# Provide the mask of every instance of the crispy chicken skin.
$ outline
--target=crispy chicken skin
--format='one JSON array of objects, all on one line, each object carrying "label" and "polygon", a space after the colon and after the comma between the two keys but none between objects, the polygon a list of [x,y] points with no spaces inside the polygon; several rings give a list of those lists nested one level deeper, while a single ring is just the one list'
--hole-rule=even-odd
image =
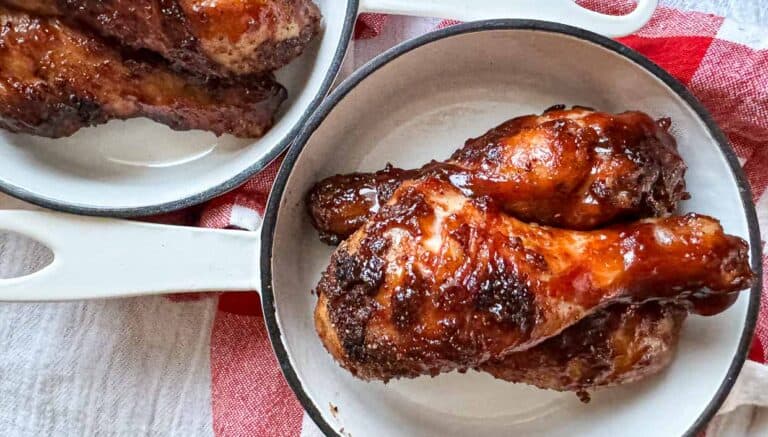
[{"label": "crispy chicken skin", "polygon": [[[667,366],[673,357],[682,324],[688,311],[679,305],[649,303],[641,306],[617,304],[584,319],[561,334],[529,349],[479,366],[477,370],[486,371],[499,378],[557,390],[580,390],[635,381],[656,373]],[[325,241],[334,244],[360,227],[383,205],[387,202],[402,181],[417,177],[426,170],[402,170],[388,165],[384,170],[374,173],[359,173],[335,176],[317,184],[308,198],[309,209]],[[635,214],[641,218],[656,214],[666,214],[675,208],[677,201],[684,196],[684,168],[676,154],[674,140],[661,131],[655,135],[662,140],[644,147],[659,147],[657,153],[668,164],[660,170],[673,186],[663,208],[645,208]],[[467,141],[467,148],[488,146],[487,138],[500,136],[499,131],[519,120],[515,119],[491,131],[482,138]],[[616,219],[610,213],[601,218],[595,215],[592,226],[597,227]],[[635,171],[636,167],[624,165],[616,169],[617,174],[624,171]],[[558,106],[546,112],[568,113]],[[604,135],[610,141],[618,137],[609,132]],[[577,108],[570,112],[584,113],[584,109]],[[666,121],[658,127],[666,131]],[[550,216],[553,211],[549,207],[545,212]],[[535,221],[540,221],[538,217],[527,217]]]},{"label": "crispy chicken skin", "polygon": [[652,375],[667,367],[674,355],[682,326],[688,311],[681,305],[650,302],[641,305],[617,304],[584,319],[555,336],[528,350],[511,354],[501,359],[492,359],[479,366],[477,370],[485,371],[496,377],[510,382],[525,383],[545,389],[564,391],[584,391],[592,388],[630,383]]},{"label": "crispy chicken skin", "polygon": [[301,54],[305,47],[320,31],[321,14],[317,6],[309,0],[104,0],[1,0],[6,4],[36,13],[58,15],[74,22],[85,24],[104,36],[111,37],[135,49],[149,49],[159,54],[185,70],[208,76],[224,76],[262,74],[282,67]]},{"label": "crispy chicken skin", "polygon": [[686,166],[677,152],[675,139],[668,133],[669,119],[655,121],[642,111],[610,114],[577,107],[567,110],[557,105],[539,116],[531,115],[513,118],[479,137],[469,140],[445,162],[433,162],[418,170],[406,170],[390,167],[375,173],[358,173],[334,176],[319,182],[308,195],[308,207],[314,224],[325,241],[334,244],[349,236],[385,203],[402,181],[426,174],[438,175],[450,181],[469,196],[489,196],[501,204],[506,211],[520,219],[558,227],[585,230],[610,222],[648,216],[666,215],[673,211],[678,201],[686,197],[684,179]]},{"label": "crispy chicken skin", "polygon": [[687,297],[720,296],[748,288],[754,278],[748,263],[747,243],[736,237],[725,235],[716,219],[695,215],[646,220],[588,232],[565,230],[525,223],[504,214],[487,198],[470,199],[442,178],[426,177],[402,183],[382,210],[337,248],[317,287],[316,328],[327,349],[345,367],[360,378],[384,380],[472,368],[496,358],[533,347],[610,304],[659,300],[684,302]]},{"label": "crispy chicken skin", "polygon": [[286,96],[285,89],[268,77],[243,85],[233,85],[214,81],[203,83],[170,70],[163,62],[144,60],[122,54],[95,36],[73,28],[54,18],[33,17],[25,13],[0,7],[0,126],[13,132],[28,133],[50,137],[68,136],[81,128],[106,122],[111,119],[124,119],[143,116],[165,124],[176,130],[205,129],[220,135],[228,133],[243,137],[260,137],[272,126],[274,114]]}]

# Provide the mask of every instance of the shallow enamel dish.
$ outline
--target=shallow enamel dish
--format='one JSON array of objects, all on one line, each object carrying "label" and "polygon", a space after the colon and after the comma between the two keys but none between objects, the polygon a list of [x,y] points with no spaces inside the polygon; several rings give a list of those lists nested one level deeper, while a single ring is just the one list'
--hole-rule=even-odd
[{"label": "shallow enamel dish", "polygon": [[0,281],[0,300],[29,300],[88,298],[185,291],[261,289],[264,313],[270,337],[286,378],[307,411],[325,433],[357,436],[574,435],[669,436],[696,435],[721,406],[745,360],[756,319],[761,284],[760,280],[727,311],[713,318],[690,317],[683,330],[678,355],[668,370],[643,382],[596,392],[590,404],[581,404],[575,396],[510,384],[473,372],[382,383],[362,383],[340,368],[325,351],[315,332],[312,316],[316,298],[310,293],[327,263],[332,249],[320,243],[305,211],[304,197],[315,181],[333,173],[380,169],[387,162],[413,168],[431,159],[446,157],[466,140],[515,115],[539,112],[555,103],[587,105],[609,111],[640,109],[654,116],[671,116],[681,152],[689,166],[687,181],[692,198],[680,209],[713,215],[721,220],[727,232],[741,236],[751,243],[752,268],[761,279],[759,232],[749,190],[734,153],[709,115],[683,86],[644,57],[613,41],[576,28],[536,21],[502,20],[472,23],[438,31],[398,46],[383,54],[345,81],[319,108],[288,153],[276,181],[260,233],[172,227],[49,213],[8,211],[0,212],[0,228],[27,234],[52,248],[56,257],[48,268],[26,277]]},{"label": "shallow enamel dish", "polygon": [[238,139],[230,136],[216,137],[212,134],[198,131],[175,132],[164,126],[145,119],[111,122],[106,125],[81,130],[72,137],[55,140],[0,131],[0,190],[27,201],[49,208],[81,214],[119,216],[149,215],[178,209],[201,202],[236,187],[265,166],[289,146],[301,127],[328,92],[338,72],[353,32],[355,19],[360,12],[375,11],[471,20],[485,18],[537,18],[577,25],[609,36],[628,34],[639,28],[648,20],[656,5],[657,0],[641,0],[634,13],[621,17],[611,17],[586,10],[569,0],[514,0],[481,0],[470,2],[457,0],[316,0],[323,14],[323,32],[301,57],[277,73],[278,79],[289,90],[289,97],[277,115],[276,124],[266,136],[258,140]]}]

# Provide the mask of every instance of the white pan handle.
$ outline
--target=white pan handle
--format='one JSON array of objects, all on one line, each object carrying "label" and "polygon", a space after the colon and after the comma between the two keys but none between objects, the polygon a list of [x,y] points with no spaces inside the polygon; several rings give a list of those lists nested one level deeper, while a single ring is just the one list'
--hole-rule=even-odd
[{"label": "white pan handle", "polygon": [[629,14],[622,16],[612,16],[598,13],[581,7],[572,0],[389,0],[361,0],[360,11],[454,19],[462,21],[473,21],[487,19],[511,18],[536,19],[562,23],[586,29],[610,37],[624,36],[634,32],[646,24],[650,20],[659,0],[639,0],[636,9]]},{"label": "white pan handle", "polygon": [[7,210],[0,212],[0,231],[11,231],[33,238],[51,249],[55,258],[50,265],[28,276],[0,280],[0,301],[39,301],[115,297],[151,294],[226,290],[231,291],[256,290],[259,279],[260,232],[216,230],[142,223],[122,220],[86,217],[48,212]]}]

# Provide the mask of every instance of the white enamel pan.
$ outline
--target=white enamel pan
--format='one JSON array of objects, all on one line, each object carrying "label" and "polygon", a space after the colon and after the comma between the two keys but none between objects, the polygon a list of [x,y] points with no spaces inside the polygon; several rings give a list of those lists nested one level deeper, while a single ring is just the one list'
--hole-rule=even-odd
[{"label": "white enamel pan", "polygon": [[287,380],[308,412],[325,433],[356,436],[577,435],[618,436],[693,436],[702,430],[726,397],[746,357],[758,309],[760,280],[723,314],[708,318],[693,316],[686,322],[676,360],[666,372],[640,383],[596,392],[590,404],[581,404],[575,395],[549,392],[495,380],[485,374],[473,372],[382,383],[358,381],[332,361],[315,334],[312,316],[316,298],[311,292],[333,249],[319,242],[305,211],[304,196],[315,181],[335,173],[379,169],[388,162],[409,168],[447,156],[464,141],[513,116],[539,112],[554,104],[581,104],[612,112],[638,108],[656,117],[669,116],[682,154],[690,167],[686,181],[692,197],[680,209],[718,216],[727,231],[751,242],[752,267],[761,279],[760,244],[757,223],[749,189],[734,153],[709,115],[681,84],[641,55],[607,38],[572,27],[538,21],[502,20],[466,24],[431,33],[393,48],[371,62],[340,85],[311,117],[285,159],[269,201],[260,233],[195,229],[50,213],[9,211],[0,213],[0,228],[26,234],[51,247],[56,257],[49,267],[26,277],[0,281],[0,300],[57,300],[216,290],[260,290],[268,331]]},{"label": "white enamel pan", "polygon": [[171,211],[204,201],[236,187],[263,168],[289,146],[298,132],[329,91],[340,68],[359,13],[371,11],[452,18],[466,21],[495,18],[527,18],[544,19],[582,27],[609,36],[617,36],[631,33],[647,23],[658,0],[640,0],[637,8],[629,15],[617,17],[598,14],[582,8],[569,0],[316,0],[324,17],[322,35],[307,49],[305,54],[277,73],[279,81],[288,89],[289,97],[277,116],[276,124],[266,136],[257,140],[238,139],[230,136],[216,137],[212,134],[198,131],[178,132],[145,119],[111,122],[106,125],[82,130],[72,137],[55,140],[0,131],[0,190],[27,201],[49,208],[79,214],[110,216],[141,216]]}]

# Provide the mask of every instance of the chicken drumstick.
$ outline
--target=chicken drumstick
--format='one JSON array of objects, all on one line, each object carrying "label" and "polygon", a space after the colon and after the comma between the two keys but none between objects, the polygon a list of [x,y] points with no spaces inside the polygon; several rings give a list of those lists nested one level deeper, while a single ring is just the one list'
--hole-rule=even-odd
[{"label": "chicken drumstick", "polygon": [[301,54],[306,46],[320,31],[321,14],[318,7],[310,0],[100,0],[0,0],[1,3],[38,14],[54,15],[89,27],[103,36],[112,38],[129,47],[154,51],[185,70],[205,76],[236,76],[268,73],[285,65]]},{"label": "chicken drumstick", "polygon": [[523,220],[549,225],[584,230],[617,220],[664,215],[672,212],[679,200],[686,197],[684,181],[685,165],[677,152],[675,139],[668,133],[669,119],[655,121],[642,112],[627,112],[615,115],[577,107],[567,110],[557,105],[540,116],[528,115],[509,120],[480,137],[469,140],[445,162],[433,162],[418,170],[405,170],[389,167],[379,172],[339,175],[320,181],[312,190],[307,199],[310,214],[324,241],[336,244],[350,235],[383,205],[402,182],[422,175],[435,175],[445,178],[471,196],[489,196],[501,204],[507,212]]},{"label": "chicken drumstick", "polygon": [[613,303],[661,300],[680,302],[707,295],[722,296],[747,288],[754,278],[748,263],[747,245],[742,239],[724,234],[716,219],[695,215],[647,220],[589,232],[572,231],[526,224],[504,214],[487,198],[470,199],[448,182],[438,177],[426,177],[402,183],[386,206],[336,250],[316,289],[319,298],[315,313],[316,328],[327,349],[346,368],[364,380],[409,377],[475,367],[517,351],[528,349],[558,334],[570,326]]},{"label": "chicken drumstick", "polygon": [[111,46],[96,36],[74,28],[55,18],[42,18],[0,7],[0,126],[11,131],[53,137],[69,136],[82,127],[103,123],[111,119],[123,119],[144,116],[165,124],[176,130],[203,129],[219,134],[228,133],[244,137],[260,137],[272,126],[274,114],[286,97],[286,89],[268,77],[238,85],[215,81],[203,82],[177,73],[161,62],[130,56]]}]

